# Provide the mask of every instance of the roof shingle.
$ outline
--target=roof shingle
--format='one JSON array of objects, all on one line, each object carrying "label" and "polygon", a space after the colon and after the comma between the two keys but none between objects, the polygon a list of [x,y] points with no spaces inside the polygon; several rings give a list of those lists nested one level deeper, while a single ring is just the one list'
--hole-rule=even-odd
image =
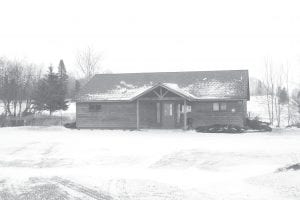
[{"label": "roof shingle", "polygon": [[106,74],[97,74],[85,85],[79,93],[76,98],[77,101],[111,101],[115,100],[120,101],[124,100],[128,101],[157,85],[160,84],[166,87],[177,91],[177,92],[189,97],[193,100],[218,99],[249,99],[249,78],[247,70],[225,70],[223,71],[200,71],[178,72],[165,72],[143,73]]}]

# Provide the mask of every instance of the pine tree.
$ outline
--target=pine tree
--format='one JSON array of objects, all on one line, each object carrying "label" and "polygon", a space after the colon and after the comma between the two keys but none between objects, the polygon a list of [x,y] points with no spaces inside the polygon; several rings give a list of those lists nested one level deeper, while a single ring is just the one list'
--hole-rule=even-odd
[{"label": "pine tree", "polygon": [[75,93],[76,95],[79,91],[81,87],[80,81],[78,80],[76,80],[75,83]]},{"label": "pine tree", "polygon": [[[65,110],[68,108],[67,101],[65,101],[66,89],[64,85],[65,81],[63,80],[67,80],[66,75],[67,74],[61,73],[55,73],[52,66],[50,66],[48,72],[44,77],[44,78],[39,81],[37,88],[36,92],[35,90],[34,101],[35,109],[39,111],[45,110],[49,111],[50,115],[54,112],[58,110]],[[61,67],[59,72],[65,72],[65,70],[61,69],[63,67]],[[61,77],[65,77],[66,79],[65,79]]]},{"label": "pine tree", "polygon": [[42,79],[38,81],[36,89],[34,92],[33,98],[34,108],[35,110],[39,111],[46,110],[46,104],[48,93],[48,88],[47,83],[45,79]]},{"label": "pine tree", "polygon": [[51,116],[53,112],[57,110],[59,110],[59,89],[58,91],[59,85],[58,79],[58,74],[57,74],[53,72],[53,66],[49,67],[49,71],[46,77],[46,81],[47,89],[46,87],[47,93],[46,105],[45,107],[50,113]]},{"label": "pine tree", "polygon": [[[66,70],[65,65],[63,61],[64,60],[60,60],[58,68],[58,71],[59,79],[64,82],[67,82],[68,78],[68,76]],[[66,84],[65,86],[67,86]]]},{"label": "pine tree", "polygon": [[67,103],[66,98],[68,91],[68,77],[65,66],[63,60],[60,60],[58,68],[58,84],[59,82],[58,91],[59,93],[58,102],[61,110],[66,110],[68,108],[68,104]]},{"label": "pine tree", "polygon": [[282,87],[278,87],[277,95],[278,97],[278,102],[281,104],[287,104],[289,99],[289,97],[287,91],[285,87],[281,88]]}]

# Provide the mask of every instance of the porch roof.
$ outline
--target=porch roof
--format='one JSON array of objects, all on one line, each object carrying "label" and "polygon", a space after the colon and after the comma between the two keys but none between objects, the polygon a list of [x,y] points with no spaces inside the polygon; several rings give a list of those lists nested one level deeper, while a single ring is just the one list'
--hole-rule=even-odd
[{"label": "porch roof", "polygon": [[167,72],[145,73],[112,74],[103,74],[95,75],[82,89],[76,97],[76,100],[82,102],[87,101],[132,101],[160,86],[188,100],[229,99],[249,99],[249,79],[247,70],[228,70],[224,71],[207,71],[185,72]]}]

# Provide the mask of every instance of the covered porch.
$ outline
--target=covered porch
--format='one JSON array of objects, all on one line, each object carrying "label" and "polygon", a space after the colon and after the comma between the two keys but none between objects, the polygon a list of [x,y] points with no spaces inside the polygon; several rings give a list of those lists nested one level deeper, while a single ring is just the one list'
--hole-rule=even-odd
[{"label": "covered porch", "polygon": [[160,85],[156,87],[143,93],[136,98],[136,129],[148,128],[171,129],[181,129],[188,130],[188,113],[191,108],[189,105],[189,100],[185,96],[174,90],[164,86]]}]

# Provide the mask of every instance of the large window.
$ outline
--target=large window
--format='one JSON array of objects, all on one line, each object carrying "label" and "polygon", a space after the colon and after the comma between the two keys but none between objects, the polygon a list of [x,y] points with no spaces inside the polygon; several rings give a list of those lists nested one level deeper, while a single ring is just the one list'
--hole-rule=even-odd
[{"label": "large window", "polygon": [[102,109],[101,104],[89,104],[89,111],[92,112],[97,112],[101,111],[101,107]]},{"label": "large window", "polygon": [[214,103],[213,104],[213,111],[217,112],[220,111],[226,111],[227,109],[227,103],[223,102],[219,103],[220,102],[216,102]]},{"label": "large window", "polygon": [[164,106],[164,116],[173,116],[173,104],[171,103],[165,103]]},{"label": "large window", "polygon": [[213,111],[219,111],[220,109],[219,103],[213,103]]}]

